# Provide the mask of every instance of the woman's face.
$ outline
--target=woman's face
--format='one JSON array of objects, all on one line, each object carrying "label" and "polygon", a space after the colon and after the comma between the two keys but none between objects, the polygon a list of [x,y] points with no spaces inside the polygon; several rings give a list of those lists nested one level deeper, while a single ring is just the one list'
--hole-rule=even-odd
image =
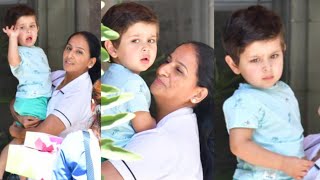
[{"label": "woman's face", "polygon": [[63,55],[63,66],[65,71],[69,73],[80,74],[86,72],[89,68],[93,66],[95,62],[94,58],[90,58],[90,53],[89,46],[86,40],[82,35],[78,34],[72,37],[67,44],[64,50]]},{"label": "woman's face", "polygon": [[167,102],[168,105],[183,107],[190,105],[191,100],[195,94],[198,88],[197,83],[197,74],[198,64],[195,50],[192,44],[184,44],[175,49],[175,51],[171,54],[169,56],[165,63],[158,68],[156,78],[151,85],[150,89],[155,98],[157,102],[162,101]]}]

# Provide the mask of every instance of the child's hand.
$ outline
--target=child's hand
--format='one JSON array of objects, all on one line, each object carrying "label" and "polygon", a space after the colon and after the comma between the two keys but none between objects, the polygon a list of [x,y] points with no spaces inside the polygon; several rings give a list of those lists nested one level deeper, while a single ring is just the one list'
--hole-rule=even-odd
[{"label": "child's hand", "polygon": [[9,28],[7,25],[4,29],[3,27],[3,32],[7,34],[9,38],[12,37],[19,37],[17,36],[21,33],[20,32],[19,28],[14,28],[16,27],[12,26]]},{"label": "child's hand", "polygon": [[40,122],[41,121],[37,118],[32,116],[21,116],[19,117],[18,118],[21,123],[22,123],[25,128],[29,128],[38,126]]},{"label": "child's hand", "polygon": [[302,159],[295,157],[284,157],[281,170],[287,174],[295,179],[301,180],[307,173],[314,163],[313,162],[308,160]]}]

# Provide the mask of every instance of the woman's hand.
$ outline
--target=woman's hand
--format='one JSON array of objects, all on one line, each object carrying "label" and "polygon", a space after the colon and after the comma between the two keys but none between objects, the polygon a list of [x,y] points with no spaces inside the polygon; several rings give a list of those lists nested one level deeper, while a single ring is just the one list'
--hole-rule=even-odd
[{"label": "woman's hand", "polygon": [[38,118],[31,116],[23,116],[17,115],[17,118],[19,122],[23,124],[24,128],[26,128],[35,127],[39,125],[40,121]]},{"label": "woman's hand", "polygon": [[24,128],[19,126],[14,122],[11,126],[10,125],[9,131],[12,137],[17,138],[19,138],[20,139],[25,137],[25,130]]}]

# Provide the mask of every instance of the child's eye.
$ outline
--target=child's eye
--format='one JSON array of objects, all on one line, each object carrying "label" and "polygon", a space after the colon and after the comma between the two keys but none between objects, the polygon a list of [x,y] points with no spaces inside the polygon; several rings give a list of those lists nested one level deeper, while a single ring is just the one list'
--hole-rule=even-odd
[{"label": "child's eye", "polygon": [[130,42],[136,43],[139,43],[141,41],[139,39],[135,39]]},{"label": "child's eye", "polygon": [[272,56],[271,54],[271,59],[275,59],[279,57],[279,54],[273,54]]},{"label": "child's eye", "polygon": [[37,26],[35,25],[31,25],[30,28],[35,28]]},{"label": "child's eye", "polygon": [[148,41],[148,42],[153,44],[154,43],[157,41],[155,39],[151,39],[149,40]]},{"label": "child's eye", "polygon": [[19,29],[23,30],[24,28],[22,25]]}]

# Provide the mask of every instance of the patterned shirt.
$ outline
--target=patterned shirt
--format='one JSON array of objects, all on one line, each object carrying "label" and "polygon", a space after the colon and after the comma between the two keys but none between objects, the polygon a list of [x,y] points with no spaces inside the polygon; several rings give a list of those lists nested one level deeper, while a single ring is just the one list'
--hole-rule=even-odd
[{"label": "patterned shirt", "polygon": [[[303,145],[303,128],[301,124],[299,108],[298,103],[290,87],[283,82],[280,81],[272,87],[267,89],[262,89],[256,88],[248,84],[241,84],[238,90],[224,103],[223,108],[228,131],[233,128],[249,128],[253,130],[252,140],[260,146],[272,152],[288,156],[302,157],[304,156]],[[237,157],[238,163],[234,176],[235,179],[256,180],[256,179],[267,180],[272,180],[293,179],[280,171],[251,164]]]},{"label": "patterned shirt", "polygon": [[34,46],[30,47],[20,46],[18,48],[19,54],[21,61],[19,65],[15,66],[10,66],[13,75],[18,79],[19,83],[17,87],[16,97],[24,98],[51,97],[51,89],[50,68],[48,62],[47,57],[42,49]]},{"label": "patterned shirt", "polygon": [[[118,64],[112,63],[109,68],[102,77],[101,80],[103,84],[107,84],[118,88],[122,91],[120,93],[126,92],[127,93],[132,93],[134,97],[133,99],[129,101],[118,106],[114,107],[103,112],[103,115],[114,115],[120,113],[129,112],[133,113],[135,112],[142,111],[149,112],[149,109],[151,101],[151,97],[149,89],[145,82],[139,75],[132,72],[128,69],[123,66]],[[115,142],[114,145],[124,147],[135,133],[130,121],[126,123],[121,124],[118,126],[113,128],[106,131],[102,131],[102,138],[110,138]]]}]

